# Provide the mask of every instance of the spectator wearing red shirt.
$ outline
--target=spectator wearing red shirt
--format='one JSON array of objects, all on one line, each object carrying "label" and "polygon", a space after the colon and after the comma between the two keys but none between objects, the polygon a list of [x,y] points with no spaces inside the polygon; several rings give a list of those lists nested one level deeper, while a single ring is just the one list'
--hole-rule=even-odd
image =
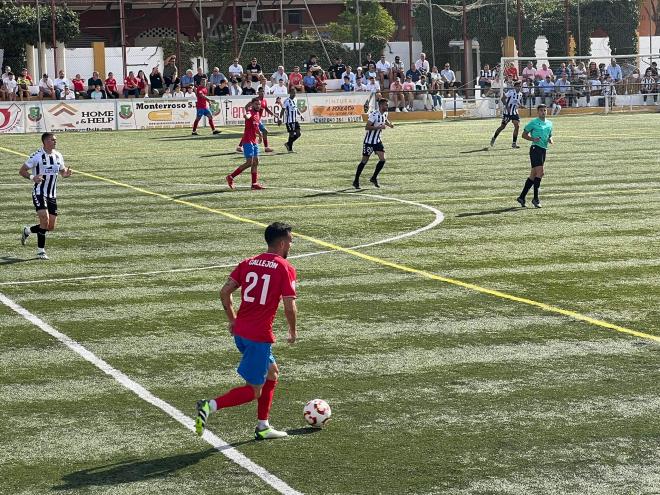
[{"label": "spectator wearing red shirt", "polygon": [[74,79],[72,79],[72,82],[74,90],[76,97],[81,97],[85,92],[85,83],[80,74],[76,74]]},{"label": "spectator wearing red shirt", "polygon": [[514,63],[510,61],[505,69],[505,76],[506,76],[510,77],[513,81],[517,81],[518,79],[518,70]]},{"label": "spectator wearing red shirt", "polygon": [[[119,94],[117,90],[117,83],[112,72],[109,72],[105,82],[106,93],[109,98],[113,98],[117,99],[119,98]],[[74,81],[74,88],[75,86],[75,79]]]},{"label": "spectator wearing red shirt", "polygon": [[[286,437],[288,433],[271,428],[268,420],[279,372],[275,359],[272,354],[272,344],[275,340],[272,327],[281,300],[283,301],[285,316],[289,327],[287,338],[288,344],[293,344],[297,337],[296,322],[297,318],[296,297],[296,270],[286,259],[293,241],[290,225],[276,221],[265,229],[265,239],[268,246],[267,252],[242,261],[230,275],[220,292],[221,301],[229,322],[229,328],[238,349],[242,356],[237,372],[247,383],[211,400],[201,400],[197,402],[196,433],[201,436],[204,431],[209,415],[219,409],[237,406],[257,400],[257,416],[258,422],[255,432],[256,441]],[[240,287],[242,301],[237,315],[234,310],[232,295]]]},{"label": "spectator wearing red shirt", "polygon": [[139,94],[141,96],[147,96],[149,89],[149,80],[143,70],[139,70],[137,75]]},{"label": "spectator wearing red shirt", "polygon": [[297,91],[302,92],[304,91],[303,80],[303,76],[300,72],[300,68],[297,66],[295,66],[292,73],[289,75],[289,79],[288,83],[289,89],[293,87]]},{"label": "spectator wearing red shirt", "polygon": [[133,71],[130,71],[128,76],[124,79],[124,86],[123,93],[125,98],[132,97],[139,97],[140,92],[138,79],[135,76]]},{"label": "spectator wearing red shirt", "polygon": [[316,88],[317,92],[321,93],[325,93],[326,91],[326,83],[327,77],[324,71],[322,70],[318,70],[315,75],[316,81]]}]

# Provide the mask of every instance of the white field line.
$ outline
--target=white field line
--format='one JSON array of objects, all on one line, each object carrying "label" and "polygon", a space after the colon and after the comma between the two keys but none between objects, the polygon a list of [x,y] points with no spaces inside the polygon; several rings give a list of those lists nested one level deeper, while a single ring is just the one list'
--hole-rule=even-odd
[{"label": "white field line", "polygon": [[[129,277],[146,276],[175,273],[189,272],[209,270],[233,267],[241,260],[237,260],[236,262],[229,264],[212,265],[200,267],[181,268],[175,269],[144,272],[124,273],[62,278],[8,282],[1,282],[0,286],[4,286],[67,282],[120,278]],[[422,203],[379,195],[360,193],[350,193],[354,196],[364,196],[375,199],[393,201],[419,207],[431,211],[435,216],[434,220],[430,223],[417,229],[384,239],[350,247],[347,249],[359,249],[394,242],[405,238],[414,236],[431,229],[443,222],[444,218],[444,214],[439,210],[431,206]],[[303,258],[325,254],[337,253],[337,250],[324,250],[290,256],[289,259]],[[283,189],[291,189],[315,192],[331,192],[316,189],[296,188],[280,188]]]},{"label": "white field line", "polygon": [[[135,393],[138,397],[160,409],[192,432],[196,431],[194,421],[183,413],[168,403],[155,396],[142,386],[120,371],[116,369],[74,340],[59,331],[4,295],[0,292],[0,301],[5,305],[33,324],[65,345],[84,359],[115,379],[118,383]],[[257,476],[280,493],[287,495],[303,495],[297,491],[262,467],[255,463],[217,436],[206,429],[202,438],[230,460]]]}]

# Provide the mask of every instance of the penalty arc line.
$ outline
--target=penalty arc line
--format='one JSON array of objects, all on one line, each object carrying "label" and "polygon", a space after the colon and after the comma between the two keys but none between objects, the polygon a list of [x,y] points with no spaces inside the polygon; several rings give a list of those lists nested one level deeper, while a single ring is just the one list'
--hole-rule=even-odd
[{"label": "penalty arc line", "polygon": [[[420,270],[397,263],[391,262],[384,259],[362,253],[353,249],[343,247],[295,231],[296,236],[332,251],[342,252],[367,261],[401,271],[416,274],[424,278],[438,281],[502,299],[520,303],[538,308],[548,312],[558,314],[599,327],[608,329],[660,343],[660,336],[658,336],[617,325],[569,310],[530,299],[516,296],[498,290],[490,289],[456,279],[440,276],[424,270]],[[166,195],[100,176],[76,170],[81,175],[104,181],[149,195],[159,197],[163,199],[195,208],[200,210],[217,214],[237,221],[262,227],[267,227],[264,223],[221,210],[208,207],[187,201],[176,199]],[[29,156],[21,153],[0,146],[0,150],[5,150],[20,156]]]},{"label": "penalty arc line", "polygon": [[[97,356],[79,343],[62,333],[0,292],[0,302],[39,328],[59,341],[87,361],[116,380],[119,384],[128,389],[145,401],[160,409],[193,433],[195,430],[195,424],[193,420],[170,404],[159,398],[102,359]],[[264,468],[254,462],[207,429],[201,438],[230,460],[257,476],[280,493],[286,495],[302,495],[302,493],[294,489]]]}]

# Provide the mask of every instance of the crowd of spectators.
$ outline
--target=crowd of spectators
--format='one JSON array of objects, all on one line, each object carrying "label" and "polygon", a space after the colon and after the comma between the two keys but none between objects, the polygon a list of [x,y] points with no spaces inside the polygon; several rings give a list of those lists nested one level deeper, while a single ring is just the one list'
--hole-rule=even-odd
[{"label": "crowd of spectators", "polygon": [[[535,67],[533,62],[529,61],[519,74],[518,69],[512,61],[502,71],[499,63],[493,70],[487,63],[480,72],[478,83],[485,96],[495,95],[502,87],[511,88],[516,81],[520,81],[524,104],[535,98],[540,98],[547,106],[577,106],[581,96],[589,104],[592,97],[608,96],[613,99],[619,94],[642,94],[645,104],[649,96],[653,98],[653,103],[657,102],[657,94],[660,84],[657,63],[653,61],[642,76],[638,67],[629,67],[626,73],[613,57],[608,65],[592,61],[585,65],[584,61],[576,64],[574,60],[560,63],[554,70],[543,62],[540,68]],[[504,75],[504,82],[500,81],[500,74]]]}]

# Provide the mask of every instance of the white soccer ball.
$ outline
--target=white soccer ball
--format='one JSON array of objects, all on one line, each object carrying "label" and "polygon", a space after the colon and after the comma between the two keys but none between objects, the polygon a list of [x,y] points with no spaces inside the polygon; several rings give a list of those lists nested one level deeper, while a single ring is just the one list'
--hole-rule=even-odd
[{"label": "white soccer ball", "polygon": [[327,424],[331,416],[331,409],[327,402],[321,399],[313,399],[306,404],[303,411],[303,415],[306,422],[314,428],[321,428]]}]

